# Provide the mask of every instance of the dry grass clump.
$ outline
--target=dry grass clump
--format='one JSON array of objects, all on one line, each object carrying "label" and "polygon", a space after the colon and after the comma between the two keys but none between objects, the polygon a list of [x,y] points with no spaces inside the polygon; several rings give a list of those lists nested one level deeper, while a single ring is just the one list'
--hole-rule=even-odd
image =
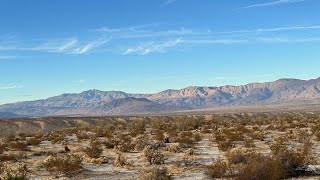
[{"label": "dry grass clump", "polygon": [[251,148],[255,147],[255,145],[253,140],[254,139],[246,138],[244,142],[244,146],[247,148]]},{"label": "dry grass clump", "polygon": [[0,162],[11,161],[15,162],[23,158],[25,156],[21,153],[8,153],[4,154],[0,154]]},{"label": "dry grass clump", "polygon": [[127,156],[125,156],[125,155],[121,153],[117,153],[117,154],[116,158],[114,162],[114,166],[118,167],[122,167],[130,164],[128,161]]},{"label": "dry grass clump", "polygon": [[56,177],[66,176],[68,177],[72,177],[80,173],[83,169],[81,162],[81,158],[75,155],[69,154],[61,154],[54,156],[50,156],[45,159],[43,165],[44,167],[48,172]]},{"label": "dry grass clump", "polygon": [[90,139],[90,136],[85,132],[80,131],[76,133],[77,139],[79,140],[83,140]]},{"label": "dry grass clump", "polygon": [[228,140],[224,141],[219,141],[218,144],[218,149],[225,152],[229,150],[230,150],[235,147],[235,146],[234,142],[230,141],[231,140]]},{"label": "dry grass clump", "polygon": [[143,156],[147,162],[151,163],[149,164],[154,164],[159,165],[164,164],[164,156],[161,152],[160,150],[156,150],[154,149],[150,146],[146,146],[143,151]]},{"label": "dry grass clump", "polygon": [[163,167],[152,167],[154,168],[147,169],[143,169],[139,177],[139,180],[170,180],[172,179],[167,170],[167,168]]},{"label": "dry grass clump", "polygon": [[217,160],[217,161],[210,165],[206,166],[205,173],[207,175],[211,178],[221,178],[225,177],[228,170],[228,166],[226,162],[224,162],[220,159]]},{"label": "dry grass clump", "polygon": [[228,152],[226,156],[229,163],[230,164],[247,164],[250,158],[251,158],[257,155],[258,154],[254,151],[249,150],[245,149],[236,149],[238,150],[230,151]]},{"label": "dry grass clump", "polygon": [[284,178],[282,175],[281,169],[278,162],[275,160],[269,157],[257,154],[254,156],[250,156],[252,157],[248,158],[246,164],[241,168],[240,169],[236,176],[238,180],[257,180],[266,179],[275,180],[279,180]]},{"label": "dry grass clump", "polygon": [[166,151],[173,153],[178,153],[180,151],[180,147],[176,145],[170,145],[168,146],[167,146],[163,149]]},{"label": "dry grass clump", "polygon": [[117,149],[116,150],[123,152],[130,152],[135,149],[135,144],[132,143],[132,139],[129,135],[123,134],[121,135],[120,135],[119,139],[113,142],[117,143],[113,146]]},{"label": "dry grass clump", "polygon": [[12,167],[12,166],[10,167],[1,163],[0,166],[0,179],[3,180],[27,180],[28,178],[27,174],[28,170],[26,165],[21,163]]},{"label": "dry grass clump", "polygon": [[0,143],[0,154],[1,154],[6,150],[7,146],[6,144],[2,143]]},{"label": "dry grass clump", "polygon": [[30,150],[28,148],[28,146],[26,142],[16,141],[12,141],[14,142],[10,142],[8,145],[8,146],[11,150],[22,151],[26,151]]},{"label": "dry grass clump", "polygon": [[198,136],[194,136],[192,132],[188,131],[184,131],[179,134],[179,136],[176,140],[176,142],[178,142],[180,147],[185,148],[191,148],[196,141],[195,139],[196,137],[198,141],[201,137],[199,138]]},{"label": "dry grass clump", "polygon": [[28,146],[32,145],[33,146],[39,145],[42,141],[42,140],[38,138],[33,137],[26,140],[28,141],[26,142]]},{"label": "dry grass clump", "polygon": [[101,143],[95,140],[93,140],[90,142],[90,146],[85,148],[84,151],[87,156],[91,158],[99,158],[103,152],[103,149],[101,147]]}]

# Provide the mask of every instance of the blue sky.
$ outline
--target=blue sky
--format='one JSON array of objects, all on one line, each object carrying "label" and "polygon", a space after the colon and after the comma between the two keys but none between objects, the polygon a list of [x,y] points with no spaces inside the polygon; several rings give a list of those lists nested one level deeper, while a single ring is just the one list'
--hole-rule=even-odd
[{"label": "blue sky", "polygon": [[193,85],[204,86],[237,85],[253,82],[271,81],[281,78],[293,78],[308,79],[320,77],[320,1],[316,0],[163,0],[62,0],[34,0],[30,1],[12,0],[0,0],[0,104],[44,98],[65,93],[79,92],[90,89],[111,90],[120,90],[133,93],[152,93],[167,89],[178,89]]}]

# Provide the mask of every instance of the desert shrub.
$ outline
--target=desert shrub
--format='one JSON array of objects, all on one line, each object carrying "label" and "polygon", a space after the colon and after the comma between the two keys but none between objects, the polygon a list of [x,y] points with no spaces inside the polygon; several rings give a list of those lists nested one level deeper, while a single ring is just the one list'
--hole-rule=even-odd
[{"label": "desert shrub", "polygon": [[320,132],[318,132],[317,131],[316,136],[317,141],[320,141]]},{"label": "desert shrub", "polygon": [[205,173],[207,175],[211,178],[221,178],[225,176],[228,170],[228,168],[227,163],[222,161],[223,160],[218,159],[217,161],[210,165],[206,166]]},{"label": "desert shrub", "polygon": [[83,140],[91,138],[90,137],[87,133],[83,132],[80,132],[76,133],[76,135],[78,139],[79,140]]},{"label": "desert shrub", "polygon": [[119,141],[118,141],[114,139],[109,139],[103,142],[103,143],[107,149],[112,149],[119,144]]},{"label": "desert shrub", "polygon": [[253,139],[246,138],[244,142],[244,145],[246,148],[250,148],[255,147]]},{"label": "desert shrub", "polygon": [[217,142],[224,141],[226,140],[226,136],[218,133],[214,135],[215,139]]},{"label": "desert shrub", "polygon": [[2,143],[0,143],[0,154],[4,153],[3,152],[3,150],[4,152],[7,147],[7,145]]},{"label": "desert shrub", "polygon": [[200,133],[196,133],[193,135],[193,139],[197,142],[198,142],[202,140],[201,134]]},{"label": "desert shrub", "polygon": [[146,124],[144,120],[138,120],[133,122],[131,122],[129,127],[131,128],[130,132],[132,137],[136,137],[138,135],[144,134],[144,133],[146,129]]},{"label": "desert shrub", "polygon": [[116,160],[115,158],[114,165],[117,167],[122,167],[126,165],[130,165],[129,164],[126,156],[121,153],[117,153]]},{"label": "desert shrub", "polygon": [[226,156],[230,164],[247,164],[250,158],[254,157],[258,154],[254,151],[253,151],[245,149],[236,149],[238,150],[230,151],[228,152]]},{"label": "desert shrub", "polygon": [[173,153],[178,153],[180,151],[180,147],[175,145],[170,145],[168,146],[167,147],[166,145],[165,150],[170,152]]},{"label": "desert shrub", "polygon": [[302,148],[292,149],[294,148],[288,149],[290,148],[286,147],[284,141],[280,139],[270,146],[273,156],[273,158],[278,162],[281,169],[284,177],[294,177],[302,175],[305,173],[305,169],[308,164],[313,159],[311,149],[312,149],[312,145],[311,141],[306,141],[303,146]]},{"label": "desert shrub", "polygon": [[105,137],[110,138],[112,136],[108,130],[104,128],[96,128],[94,132],[95,132],[95,136],[98,137]]},{"label": "desert shrub", "polygon": [[170,175],[168,175],[168,173],[167,168],[163,167],[154,167],[150,169],[143,169],[139,177],[139,180],[170,180],[172,179]]},{"label": "desert shrub", "polygon": [[227,151],[235,147],[235,145],[232,141],[226,140],[228,141],[222,141],[218,142],[218,149],[225,152],[226,151]]},{"label": "desert shrub", "polygon": [[145,135],[139,135],[133,143],[134,145],[135,143],[134,150],[137,151],[141,151],[145,148],[144,147],[148,145],[149,143],[148,137]]},{"label": "desert shrub", "polygon": [[97,141],[92,140],[90,143],[90,146],[85,148],[84,150],[85,154],[91,158],[96,158],[100,157],[103,151],[103,149],[101,147],[101,143]]},{"label": "desert shrub", "polygon": [[262,179],[279,180],[283,178],[282,174],[281,169],[278,162],[270,157],[259,155],[258,154],[249,158],[248,159],[246,165],[241,168],[240,169],[237,175],[236,179],[241,180],[260,180]]},{"label": "desert shrub", "polygon": [[31,138],[27,139],[27,145],[28,145],[31,146],[29,145],[35,146],[40,144],[42,140],[37,138]]},{"label": "desert shrub", "polygon": [[54,144],[59,143],[61,143],[65,138],[64,134],[63,133],[59,134],[58,132],[53,132],[48,134],[45,136],[45,137]]},{"label": "desert shrub", "polygon": [[12,141],[14,142],[10,142],[8,145],[9,148],[13,150],[20,151],[26,151],[28,150],[28,146],[27,143],[19,141]]},{"label": "desert shrub", "polygon": [[164,132],[160,130],[159,131],[158,129],[155,133],[155,139],[159,141],[163,141],[164,137],[165,139]]},{"label": "desert shrub", "polygon": [[118,138],[120,138],[118,141],[116,146],[114,147],[118,150],[122,152],[129,152],[133,150],[135,146],[136,145],[132,143],[132,138],[128,135],[122,135]]},{"label": "desert shrub", "polygon": [[156,165],[164,164],[164,155],[158,150],[154,150],[156,149],[151,148],[151,146],[146,146],[143,151],[143,156],[147,162],[149,162],[151,164],[158,164]]},{"label": "desert shrub", "polygon": [[28,178],[27,174],[28,170],[26,165],[24,164],[19,164],[14,166],[16,167],[10,167],[6,165],[0,164],[0,179],[3,180],[27,180]]},{"label": "desert shrub", "polygon": [[19,154],[13,153],[9,153],[5,154],[0,154],[0,162],[10,161],[14,161],[14,162],[19,160],[20,159],[21,159],[25,156],[21,153],[17,153]]},{"label": "desert shrub", "polygon": [[49,157],[45,159],[43,165],[46,170],[51,174],[57,177],[63,176],[72,177],[76,175],[82,171],[83,169],[81,162],[81,158],[75,155],[69,154],[62,154],[54,156],[49,156]]},{"label": "desert shrub", "polygon": [[193,135],[193,133],[189,131],[185,132],[180,133],[179,137],[176,140],[176,142],[178,142],[180,147],[187,148],[193,147],[192,146],[195,142]]}]

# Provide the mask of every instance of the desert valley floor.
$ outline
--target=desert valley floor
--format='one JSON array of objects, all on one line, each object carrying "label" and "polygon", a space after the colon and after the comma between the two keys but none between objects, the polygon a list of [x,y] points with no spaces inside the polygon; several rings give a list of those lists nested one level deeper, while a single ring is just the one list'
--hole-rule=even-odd
[{"label": "desert valley floor", "polygon": [[287,179],[295,178],[302,179],[319,179],[320,167],[320,114],[316,112],[281,112],[229,113],[217,113],[209,115],[184,115],[133,117],[42,118],[4,119],[0,121],[1,142],[0,169],[3,178],[7,176],[26,177],[30,179],[148,179]]}]

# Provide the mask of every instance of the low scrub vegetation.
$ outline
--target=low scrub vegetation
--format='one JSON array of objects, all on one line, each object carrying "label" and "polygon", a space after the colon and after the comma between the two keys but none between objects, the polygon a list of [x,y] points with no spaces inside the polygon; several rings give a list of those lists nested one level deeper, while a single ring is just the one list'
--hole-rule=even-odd
[{"label": "low scrub vegetation", "polygon": [[[320,113],[288,112],[266,113],[236,113],[205,115],[138,117],[114,117],[68,118],[69,124],[82,121],[83,125],[48,132],[41,134],[20,133],[16,135],[0,138],[0,179],[29,179],[62,177],[62,178],[85,179],[104,174],[106,179],[119,178],[127,178],[147,180],[165,180],[177,177],[181,178],[202,174],[203,178],[233,179],[240,180],[271,179],[277,180],[315,176],[320,170],[318,169],[320,154],[317,150],[320,144]],[[100,175],[93,169],[98,168]]]}]

